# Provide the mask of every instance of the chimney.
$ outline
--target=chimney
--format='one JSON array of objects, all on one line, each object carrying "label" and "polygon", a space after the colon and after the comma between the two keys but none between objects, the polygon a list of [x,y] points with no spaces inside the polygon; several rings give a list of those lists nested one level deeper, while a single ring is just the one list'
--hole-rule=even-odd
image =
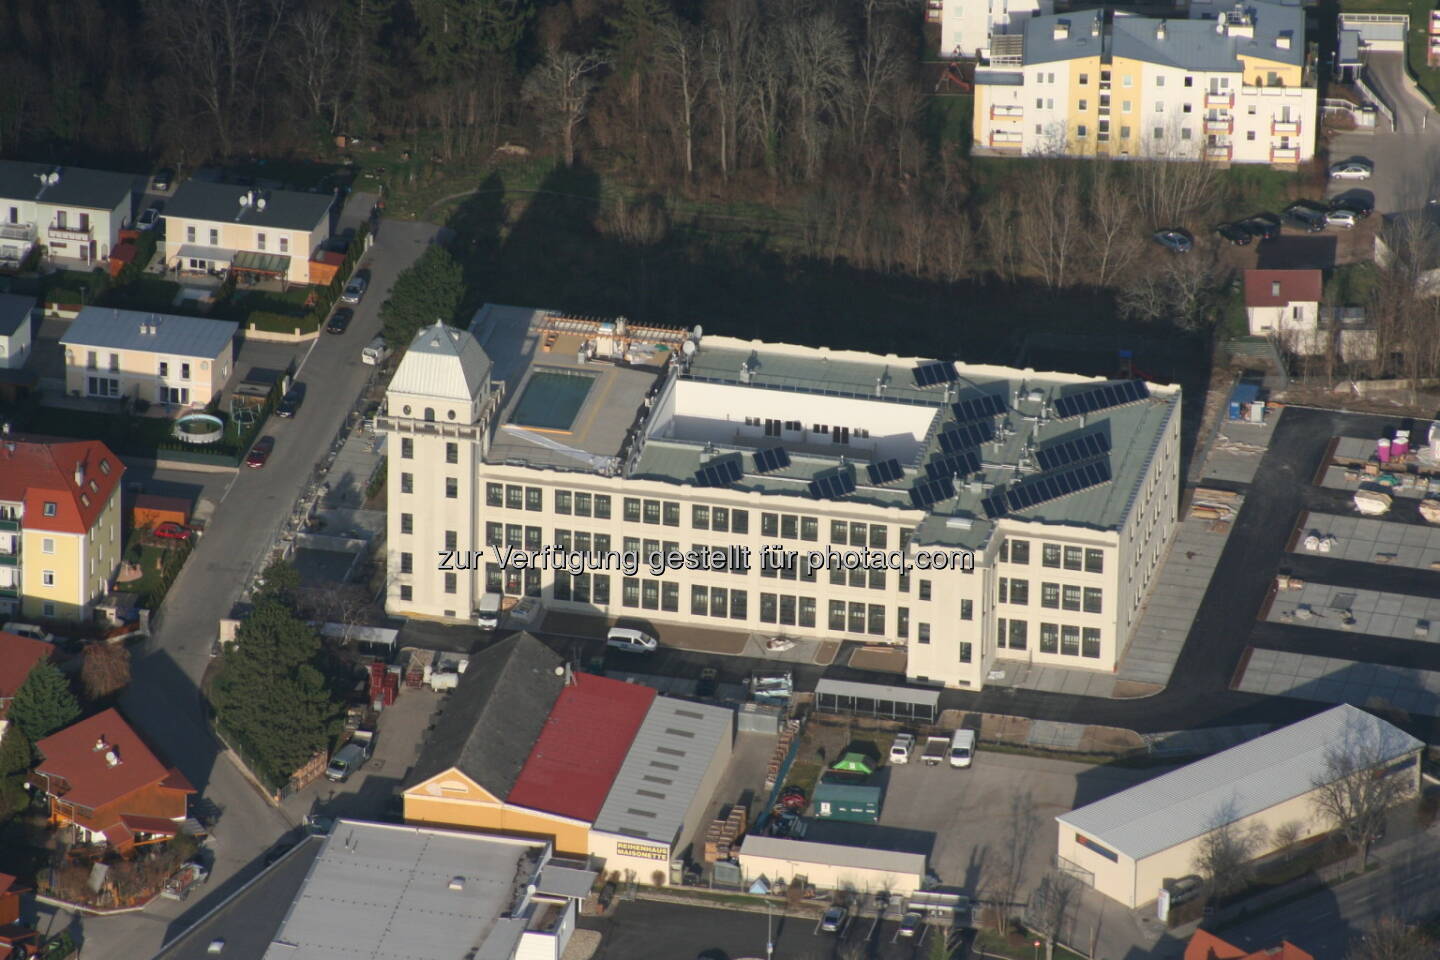
[{"label": "chimney", "polygon": [[83,461],[76,462],[74,473],[74,481],[77,488],[83,485],[85,474],[85,469]]},{"label": "chimney", "polygon": [[1155,38],[1159,41],[1165,41],[1167,32],[1166,21],[1162,20],[1157,23],[1155,30]]},{"label": "chimney", "polygon": [[1280,295],[1281,289],[1281,285],[1280,281],[1271,281],[1271,295],[1277,297]]},{"label": "chimney", "polygon": [[102,734],[96,740],[92,750],[96,752],[106,750],[108,746],[105,736]]},{"label": "chimney", "polygon": [[1058,41],[1068,39],[1070,31],[1070,21],[1062,19],[1056,21],[1053,28],[1053,39]]},{"label": "chimney", "polygon": [[1276,36],[1275,43],[1276,48],[1283,50],[1287,50],[1291,49],[1292,38],[1290,32],[1286,31]]},{"label": "chimney", "polygon": [[1100,33],[1100,20],[1099,15],[1091,19],[1091,26],[1090,35],[1093,37],[1098,37]]}]

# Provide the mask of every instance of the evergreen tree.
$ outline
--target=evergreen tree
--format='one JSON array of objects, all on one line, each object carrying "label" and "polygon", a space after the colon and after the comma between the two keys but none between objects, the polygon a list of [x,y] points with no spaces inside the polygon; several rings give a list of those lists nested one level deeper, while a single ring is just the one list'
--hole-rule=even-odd
[{"label": "evergreen tree", "polygon": [[258,605],[265,600],[269,599],[278,601],[284,605],[293,607],[300,588],[300,576],[298,570],[288,561],[277,559],[271,561],[262,572],[261,578],[262,582],[254,597],[254,602]]},{"label": "evergreen tree", "polygon": [[33,743],[69,725],[79,718],[81,711],[64,674],[52,663],[42,662],[34,666],[16,693],[8,712],[8,719],[18,725],[28,739]]},{"label": "evergreen tree", "polygon": [[463,272],[460,265],[446,248],[433,243],[414,264],[397,277],[390,296],[381,307],[384,339],[394,348],[408,347],[416,332],[438,321],[452,323],[464,292]]},{"label": "evergreen tree", "polygon": [[25,808],[28,798],[23,783],[33,763],[33,748],[18,725],[12,723],[6,729],[4,736],[0,740],[0,822]]}]

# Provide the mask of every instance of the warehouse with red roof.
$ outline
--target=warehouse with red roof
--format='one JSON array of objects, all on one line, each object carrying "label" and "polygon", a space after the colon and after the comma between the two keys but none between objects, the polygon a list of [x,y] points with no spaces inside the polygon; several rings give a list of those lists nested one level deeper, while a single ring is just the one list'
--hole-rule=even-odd
[{"label": "warehouse with red roof", "polygon": [[570,670],[560,656],[528,633],[504,639],[472,657],[459,686],[450,694],[403,792],[406,822],[552,839],[560,854],[601,856],[608,870],[644,868],[646,879],[658,868],[668,877],[668,865],[694,841],[732,748],[733,710],[660,696],[653,688]]}]

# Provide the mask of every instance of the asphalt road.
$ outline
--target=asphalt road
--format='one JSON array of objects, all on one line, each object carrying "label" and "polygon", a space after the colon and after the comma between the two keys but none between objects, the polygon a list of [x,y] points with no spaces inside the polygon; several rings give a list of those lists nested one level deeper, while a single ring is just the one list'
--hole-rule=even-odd
[{"label": "asphalt road", "polygon": [[[198,686],[208,665],[219,618],[227,616],[249,577],[264,556],[316,462],[327,449],[374,368],[360,363],[360,350],[380,329],[378,310],[398,273],[417,258],[439,229],[432,224],[385,222],[364,262],[372,271],[371,287],[348,332],[341,336],[320,335],[297,376],[309,386],[305,405],[294,420],[273,419],[264,430],[276,437],[276,449],[263,470],[240,468],[197,547],[170,591],[156,635],[132,652],[133,681],[120,702],[124,713],[221,813],[212,841],[216,859],[205,899],[186,904],[185,916],[192,921],[226,894],[233,884],[261,868],[265,851],[294,825],[266,801],[230,760],[220,754],[202,712]],[[187,923],[173,921],[179,910],[168,901],[140,914],[76,921],[84,938],[87,958],[148,957]],[[59,916],[51,929],[65,928],[69,918]]]}]

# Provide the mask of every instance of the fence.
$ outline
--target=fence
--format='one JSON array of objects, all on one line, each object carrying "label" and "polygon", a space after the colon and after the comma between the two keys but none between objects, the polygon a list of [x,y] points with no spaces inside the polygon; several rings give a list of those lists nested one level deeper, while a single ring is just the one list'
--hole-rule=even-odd
[{"label": "fence", "polygon": [[1396,118],[1393,109],[1386,103],[1366,80],[1363,69],[1356,77],[1356,86],[1361,92],[1389,122],[1391,131],[1395,132],[1397,128]]}]

